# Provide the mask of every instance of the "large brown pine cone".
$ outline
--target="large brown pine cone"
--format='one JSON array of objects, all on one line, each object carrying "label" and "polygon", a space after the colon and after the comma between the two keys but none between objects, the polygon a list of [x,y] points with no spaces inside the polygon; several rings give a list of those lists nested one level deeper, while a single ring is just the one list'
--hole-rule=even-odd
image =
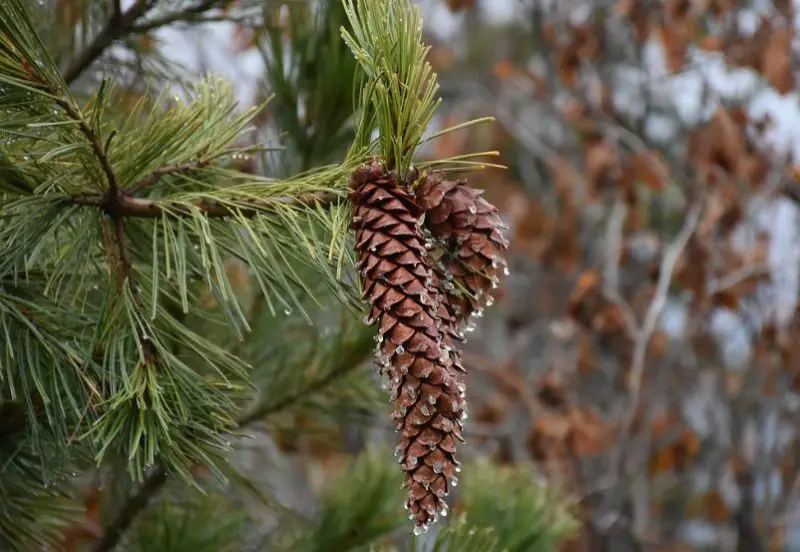
[{"label": "large brown pine cone", "polygon": [[456,485],[459,465],[455,457],[457,439],[461,440],[462,419],[465,413],[464,387],[459,378],[460,362],[450,354],[449,321],[443,319],[436,279],[420,228],[422,211],[415,198],[404,188],[399,186],[395,174],[386,172],[382,165],[376,163],[355,171],[351,180],[356,246],[362,280],[362,296],[371,304],[365,323],[379,325],[376,355],[383,374],[387,376],[394,406],[393,418],[402,439],[396,451],[406,475],[404,485],[408,490],[407,507],[419,533],[447,509],[445,499],[451,487]]},{"label": "large brown pine cone", "polygon": [[[482,196],[483,192],[470,187],[465,180],[450,180],[441,172],[422,175],[415,189],[416,196],[425,213],[425,223],[432,236],[443,243],[446,251],[441,260],[440,273],[452,275],[452,282],[444,278],[443,289],[452,314],[460,321],[468,321],[472,317],[481,315],[484,307],[493,304],[492,290],[498,288],[500,271],[507,273],[505,252],[509,245],[502,233],[505,227],[498,214],[498,210]],[[469,292],[466,296],[460,292],[459,287]]]}]

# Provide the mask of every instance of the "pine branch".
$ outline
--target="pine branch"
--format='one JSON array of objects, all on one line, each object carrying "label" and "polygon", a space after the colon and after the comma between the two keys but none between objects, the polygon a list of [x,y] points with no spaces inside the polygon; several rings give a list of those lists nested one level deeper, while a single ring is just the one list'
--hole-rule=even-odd
[{"label": "pine branch", "polygon": [[182,10],[168,13],[141,23],[130,25],[129,30],[135,33],[144,33],[169,25],[173,23],[190,21],[196,16],[198,16],[204,12],[214,8],[218,4],[223,4],[223,0],[204,0],[198,4],[194,5]]},{"label": "pine branch", "polygon": [[103,144],[96,132],[91,127],[81,112],[72,104],[68,101],[63,99],[59,99],[54,102],[73,120],[78,123],[80,130],[89,141],[93,151],[105,174],[109,185],[109,196],[118,196],[118,186],[117,179],[108,157],[107,152],[107,145],[113,137],[113,133],[109,138],[105,144]]},{"label": "pine branch", "polygon": [[[113,132],[104,144],[98,134],[89,124],[84,116],[73,104],[66,100],[59,99],[54,102],[65,111],[70,118],[78,123],[80,130],[90,143],[92,149],[107,179],[109,187],[104,196],[102,208],[113,219],[115,237],[117,242],[119,258],[122,266],[121,271],[122,279],[126,281],[133,297],[137,296],[138,289],[133,272],[131,255],[123,219],[123,196],[120,191],[116,175],[108,157],[107,148],[114,135]],[[154,344],[145,334],[143,328],[138,329],[138,339],[146,362],[155,363],[157,355]]]},{"label": "pine branch", "polygon": [[151,187],[163,176],[167,175],[187,173],[208,166],[209,161],[205,160],[199,160],[172,166],[163,167],[152,172],[151,174],[125,189],[125,192],[131,194]]},{"label": "pine branch", "polygon": [[195,216],[199,213],[209,218],[243,217],[248,218],[268,214],[275,204],[298,207],[319,205],[324,206],[335,202],[339,196],[332,193],[310,193],[295,197],[288,196],[262,200],[251,198],[242,202],[225,202],[214,200],[201,200],[189,202],[162,200],[151,200],[132,197],[126,194],[120,194],[116,200],[108,194],[89,196],[74,196],[63,199],[63,205],[72,205],[96,207],[113,216],[144,218],[158,218],[165,214],[172,216]]},{"label": "pine branch", "polygon": [[[167,472],[162,467],[157,467],[146,479],[137,492],[129,498],[116,518],[104,533],[102,538],[94,546],[90,552],[109,552],[115,548],[124,534],[130,527],[138,516],[147,506],[168,480]],[[345,354],[339,360],[336,367],[324,376],[310,383],[299,391],[271,404],[243,415],[238,422],[238,428],[243,429],[289,408],[297,403],[310,394],[318,392],[327,387],[339,378],[346,375],[362,365],[350,355]]]}]

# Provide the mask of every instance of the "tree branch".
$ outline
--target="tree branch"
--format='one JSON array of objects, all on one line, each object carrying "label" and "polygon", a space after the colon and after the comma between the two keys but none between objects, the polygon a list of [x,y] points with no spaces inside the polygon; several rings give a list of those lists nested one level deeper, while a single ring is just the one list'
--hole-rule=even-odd
[{"label": "tree branch", "polygon": [[64,73],[65,83],[70,84],[76,80],[94,61],[100,57],[111,44],[129,32],[137,19],[146,13],[151,4],[148,0],[136,0],[132,6],[123,12],[112,11],[112,14],[104,26],[88,46],[77,57],[73,59]]},{"label": "tree branch", "polygon": [[125,189],[126,193],[131,194],[151,187],[163,176],[173,174],[178,174],[185,173],[205,167],[209,165],[210,161],[204,160],[199,160],[160,168],[135,183],[129,187]]},{"label": "tree branch", "polygon": [[64,110],[71,119],[78,123],[80,130],[89,141],[93,151],[99,162],[108,182],[110,195],[116,195],[118,190],[117,179],[107,155],[106,147],[102,142],[99,137],[86,120],[81,112],[67,100],[59,99],[55,103]]},{"label": "tree branch", "polygon": [[647,347],[654,332],[666,304],[670,285],[679,258],[696,228],[702,211],[702,202],[698,201],[692,205],[677,236],[664,253],[654,296],[650,303],[641,326],[634,337],[634,349],[631,369],[628,379],[628,387],[630,391],[630,401],[622,422],[622,436],[626,435],[630,432],[641,398],[641,386],[644,372]]},{"label": "tree branch", "polygon": [[198,4],[189,7],[183,10],[168,13],[161,16],[138,24],[134,24],[129,27],[130,31],[136,33],[143,33],[151,31],[170,24],[185,21],[189,21],[204,12],[214,8],[216,4],[222,4],[223,0],[204,0]]},{"label": "tree branch", "polygon": [[[159,467],[150,474],[135,494],[130,497],[123,508],[109,527],[105,530],[102,538],[92,547],[91,552],[109,552],[116,547],[125,531],[130,528],[136,518],[147,506],[163,487],[168,479],[167,473]],[[290,407],[309,394],[320,391],[341,377],[361,366],[360,362],[346,355],[334,369],[324,376],[312,382],[302,389],[274,403],[263,408],[258,408],[242,416],[237,424],[239,428],[245,428],[253,424]]]},{"label": "tree branch", "polygon": [[63,199],[65,205],[89,206],[100,208],[105,212],[118,213],[120,217],[149,218],[158,218],[165,214],[173,216],[190,216],[198,212],[210,218],[224,218],[238,216],[249,218],[268,214],[278,204],[289,206],[298,206],[325,205],[332,203],[339,197],[336,193],[310,193],[295,197],[284,196],[261,200],[253,198],[243,201],[229,203],[213,200],[201,200],[190,202],[155,200],[136,198],[122,193],[117,200],[112,202],[107,196],[72,196]]},{"label": "tree branch", "polygon": [[[110,138],[104,144],[98,134],[89,124],[84,116],[73,104],[66,100],[60,99],[55,102],[66,112],[71,119],[77,122],[82,133],[89,141],[93,151],[100,164],[108,182],[108,189],[103,195],[95,198],[85,196],[77,197],[75,205],[91,205],[98,206],[111,217],[114,225],[114,230],[121,267],[121,279],[126,281],[135,300],[138,289],[133,272],[132,262],[124,226],[124,200],[127,196],[123,195],[119,187],[116,175],[107,154],[107,148]],[[155,346],[146,336],[143,329],[140,328],[138,337],[143,353],[145,362],[156,362],[156,355]]]}]

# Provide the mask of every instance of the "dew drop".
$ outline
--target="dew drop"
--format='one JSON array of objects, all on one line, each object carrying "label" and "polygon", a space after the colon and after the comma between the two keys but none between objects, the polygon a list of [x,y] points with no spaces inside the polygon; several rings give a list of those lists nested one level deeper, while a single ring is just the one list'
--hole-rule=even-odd
[{"label": "dew drop", "polygon": [[427,400],[429,404],[433,405],[436,404],[437,399],[435,396],[431,395],[429,395]]},{"label": "dew drop", "polygon": [[287,306],[284,310],[285,315],[289,315],[293,313],[292,308]]},{"label": "dew drop", "polygon": [[395,353],[398,355],[402,355],[405,351],[404,347],[402,345],[398,345],[396,349],[395,348]]},{"label": "dew drop", "polygon": [[459,482],[458,478],[454,476],[450,480],[450,486],[455,487],[457,487]]},{"label": "dew drop", "polygon": [[461,473],[462,469],[463,468],[459,465],[457,465],[454,469],[455,472],[457,473]]},{"label": "dew drop", "polygon": [[435,462],[433,468],[434,473],[439,474],[442,472],[443,468],[441,462]]},{"label": "dew drop", "polygon": [[504,267],[504,275],[508,276],[509,274],[510,276],[510,271],[508,267]]},{"label": "dew drop", "polygon": [[447,517],[449,512],[449,508],[448,508],[447,504],[443,504],[443,505],[440,511],[440,515],[443,517]]},{"label": "dew drop", "polygon": [[496,299],[492,296],[488,296],[486,300],[486,304],[487,306],[491,306],[494,304],[495,300]]},{"label": "dew drop", "polygon": [[477,209],[474,203],[473,203],[469,205],[468,209],[471,214],[475,214],[477,213]]},{"label": "dew drop", "polygon": [[428,447],[431,452],[435,451],[437,447],[437,445],[433,443],[431,443]]},{"label": "dew drop", "polygon": [[407,460],[407,466],[411,468],[415,467],[417,465],[418,461],[417,457],[413,456],[409,456]]},{"label": "dew drop", "polygon": [[428,531],[428,527],[426,523],[425,525],[421,525],[415,526],[414,531],[413,531],[415,536],[419,536],[426,533]]}]

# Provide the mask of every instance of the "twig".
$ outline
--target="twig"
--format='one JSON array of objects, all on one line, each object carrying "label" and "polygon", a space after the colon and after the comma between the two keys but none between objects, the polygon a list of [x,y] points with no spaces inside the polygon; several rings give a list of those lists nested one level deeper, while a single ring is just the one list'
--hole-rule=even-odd
[{"label": "twig", "polygon": [[[121,280],[127,281],[128,286],[135,301],[138,289],[133,272],[132,261],[124,226],[124,200],[126,196],[122,195],[115,173],[107,154],[108,139],[104,145],[96,131],[92,128],[78,108],[67,100],[60,99],[55,102],[60,106],[71,119],[77,122],[82,133],[90,143],[92,149],[108,181],[108,188],[102,196],[99,205],[112,219],[121,267]],[[148,339],[143,328],[140,328],[137,336],[142,349],[145,362],[155,362],[157,356],[153,342]],[[85,205],[93,199],[89,197],[81,196],[79,204]]]},{"label": "twig", "polygon": [[127,501],[111,525],[105,529],[101,538],[92,548],[92,552],[107,552],[114,549],[119,542],[122,536],[142,510],[146,508],[150,501],[167,481],[167,473],[161,469],[157,469],[148,476],[142,486]]},{"label": "twig", "polygon": [[110,195],[116,195],[118,191],[116,176],[107,155],[106,147],[92,127],[88,123],[83,115],[73,104],[66,100],[60,99],[55,102],[73,120],[78,123],[80,130],[89,141],[93,151],[99,162],[108,182]]},{"label": "twig", "polygon": [[128,31],[135,33],[145,33],[173,23],[189,20],[196,16],[215,7],[216,4],[224,4],[223,0],[205,0],[197,4],[180,11],[171,12],[144,22],[130,25]]},{"label": "twig", "polygon": [[180,201],[140,199],[122,193],[116,201],[111,201],[107,195],[101,196],[71,196],[63,199],[63,204],[71,205],[95,207],[115,216],[141,218],[158,218],[165,214],[173,217],[190,216],[199,213],[209,218],[224,218],[238,216],[249,218],[267,214],[278,204],[285,206],[298,206],[327,205],[333,203],[339,195],[332,193],[308,193],[297,197],[283,196],[267,199],[250,198],[246,200],[225,202],[214,200]]},{"label": "twig", "polygon": [[623,233],[623,228],[627,212],[627,209],[620,195],[617,196],[610,214],[606,230],[606,256],[604,264],[604,272],[603,276],[604,286],[611,290],[619,290],[619,261],[622,249]]},{"label": "twig", "polygon": [[136,0],[134,4],[124,12],[118,13],[114,11],[104,26],[91,42],[69,65],[64,74],[64,79],[67,84],[74,82],[96,59],[100,57],[111,44],[129,32],[132,26],[137,19],[146,13],[151,4],[148,0]]},{"label": "twig", "polygon": [[622,436],[629,434],[641,399],[641,388],[644,371],[647,347],[654,332],[666,304],[669,289],[674,271],[679,258],[689,241],[697,226],[702,210],[702,201],[697,201],[691,207],[677,236],[665,251],[660,268],[655,294],[650,303],[641,326],[634,337],[634,349],[630,374],[628,380],[630,399],[626,413],[622,421]]},{"label": "twig", "polygon": [[157,169],[150,174],[125,189],[126,193],[131,194],[148,188],[152,186],[163,176],[173,174],[179,174],[188,172],[202,168],[208,165],[211,161],[203,160],[198,160],[185,163],[164,167]]},{"label": "twig", "polygon": [[731,272],[716,282],[712,283],[708,286],[708,293],[712,294],[726,291],[752,278],[757,278],[768,275],[771,273],[769,266],[759,264],[754,265],[747,265]]}]

